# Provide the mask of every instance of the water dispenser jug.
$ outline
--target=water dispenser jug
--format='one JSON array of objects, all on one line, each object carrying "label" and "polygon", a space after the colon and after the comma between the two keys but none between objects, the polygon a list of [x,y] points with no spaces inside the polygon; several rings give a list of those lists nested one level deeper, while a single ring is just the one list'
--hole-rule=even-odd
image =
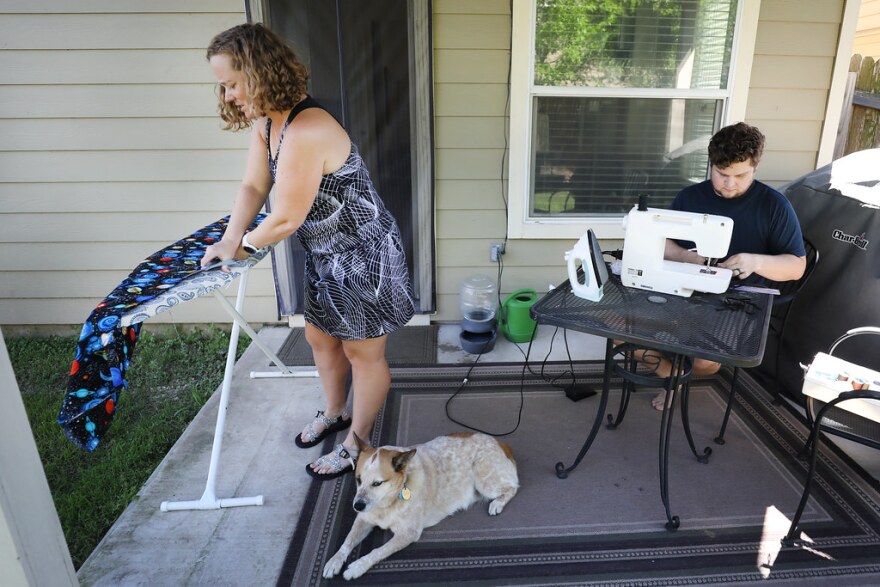
[{"label": "water dispenser jug", "polygon": [[494,331],[497,323],[496,319],[498,302],[495,281],[484,275],[478,274],[467,278],[462,282],[460,290],[460,306],[462,314],[462,330],[475,333]]}]

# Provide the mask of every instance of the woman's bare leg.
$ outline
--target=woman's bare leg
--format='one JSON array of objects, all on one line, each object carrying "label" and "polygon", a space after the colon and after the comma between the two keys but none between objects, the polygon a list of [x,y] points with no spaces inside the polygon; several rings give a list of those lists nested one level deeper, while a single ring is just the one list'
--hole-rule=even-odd
[{"label": "woman's bare leg", "polygon": [[369,442],[374,422],[378,412],[384,404],[390,387],[391,378],[390,371],[385,355],[387,334],[380,337],[362,340],[345,341],[343,345],[346,355],[351,363],[354,395],[352,427],[346,438],[345,445],[355,447],[353,434],[357,434],[364,442]]},{"label": "woman's bare leg", "polygon": [[[342,444],[353,456],[358,450],[353,434],[357,434],[364,442],[369,442],[373,426],[377,415],[384,403],[390,387],[390,371],[385,356],[387,334],[377,338],[342,341],[342,347],[347,361],[351,364],[353,397],[352,408],[352,425]],[[329,472],[326,467],[312,467],[317,473]]]},{"label": "woman's bare leg", "polygon": [[[325,398],[325,404],[324,413],[327,418],[332,419],[340,415],[346,406],[346,381],[351,366],[343,350],[343,345],[342,341],[322,331],[310,324],[306,323],[305,328],[305,337],[312,350],[314,361],[319,374]],[[314,425],[314,431],[319,434],[327,427],[322,423],[317,421]],[[302,433],[307,435],[307,427]]]}]

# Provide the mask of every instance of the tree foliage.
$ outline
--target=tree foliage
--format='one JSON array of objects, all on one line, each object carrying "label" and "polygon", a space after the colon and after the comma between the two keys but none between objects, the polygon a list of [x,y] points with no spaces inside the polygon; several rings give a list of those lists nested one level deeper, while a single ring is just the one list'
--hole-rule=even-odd
[{"label": "tree foliage", "polygon": [[[696,4],[699,0],[544,0],[538,2],[536,17],[535,56],[535,83],[539,85],[560,85],[652,87],[657,83],[658,65],[662,63],[660,70],[665,70],[674,65],[680,49],[680,22],[684,3]],[[651,51],[651,63],[640,65],[633,57],[635,46],[633,39],[635,24],[647,22],[660,23],[654,37],[664,42],[656,44],[662,48],[661,54]]]}]

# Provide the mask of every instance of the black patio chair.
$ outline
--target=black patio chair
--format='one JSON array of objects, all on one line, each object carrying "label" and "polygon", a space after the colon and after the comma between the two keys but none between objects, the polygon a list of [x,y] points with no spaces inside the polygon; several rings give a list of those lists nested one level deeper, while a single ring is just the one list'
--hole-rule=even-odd
[{"label": "black patio chair", "polygon": [[[820,432],[833,435],[880,450],[880,392],[872,389],[856,389],[844,391],[833,397],[834,391],[823,386],[808,388],[805,383],[804,393],[807,397],[806,413],[811,432],[799,456],[804,458],[809,452],[810,463],[803,493],[789,530],[781,543],[786,546],[796,545],[799,522],[809,497],[815,472],[819,442],[818,436]],[[832,355],[840,343],[855,336],[867,334],[880,335],[880,327],[862,327],[850,330],[836,340],[827,354]],[[860,399],[860,404],[848,404],[845,408],[839,405],[845,402],[851,402]]]},{"label": "black patio chair", "polygon": [[[819,260],[819,251],[805,236],[803,240],[806,253],[806,268],[800,279],[782,282],[768,282],[767,287],[779,290],[779,294],[773,299],[773,311],[770,322],[769,331],[775,334],[777,340],[780,345],[784,335],[786,324],[790,310],[791,303],[806,284],[815,270]],[[715,443],[721,445],[725,443],[724,436],[735,397],[739,371],[739,367],[734,367],[727,405],[719,435],[714,439]],[[780,349],[777,345],[775,372],[777,378],[779,373]],[[778,386],[774,391],[774,401],[778,403],[779,391]]]}]

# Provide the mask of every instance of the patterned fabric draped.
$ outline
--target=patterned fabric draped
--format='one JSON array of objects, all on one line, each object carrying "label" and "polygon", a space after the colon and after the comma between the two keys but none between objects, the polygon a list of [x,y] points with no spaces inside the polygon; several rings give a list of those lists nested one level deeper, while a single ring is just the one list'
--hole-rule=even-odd
[{"label": "patterned fabric draped", "polygon": [[[216,269],[201,269],[200,262],[206,247],[220,240],[228,222],[227,216],[153,254],[133,270],[92,312],[84,323],[79,339],[58,421],[71,441],[87,451],[95,450],[112,422],[121,391],[127,386],[126,375],[140,330],[141,322],[184,301],[203,295],[228,284],[241,272],[241,267],[254,265],[268,253],[264,251],[230,267],[229,273]],[[261,213],[250,226],[251,231],[266,217]]]}]

